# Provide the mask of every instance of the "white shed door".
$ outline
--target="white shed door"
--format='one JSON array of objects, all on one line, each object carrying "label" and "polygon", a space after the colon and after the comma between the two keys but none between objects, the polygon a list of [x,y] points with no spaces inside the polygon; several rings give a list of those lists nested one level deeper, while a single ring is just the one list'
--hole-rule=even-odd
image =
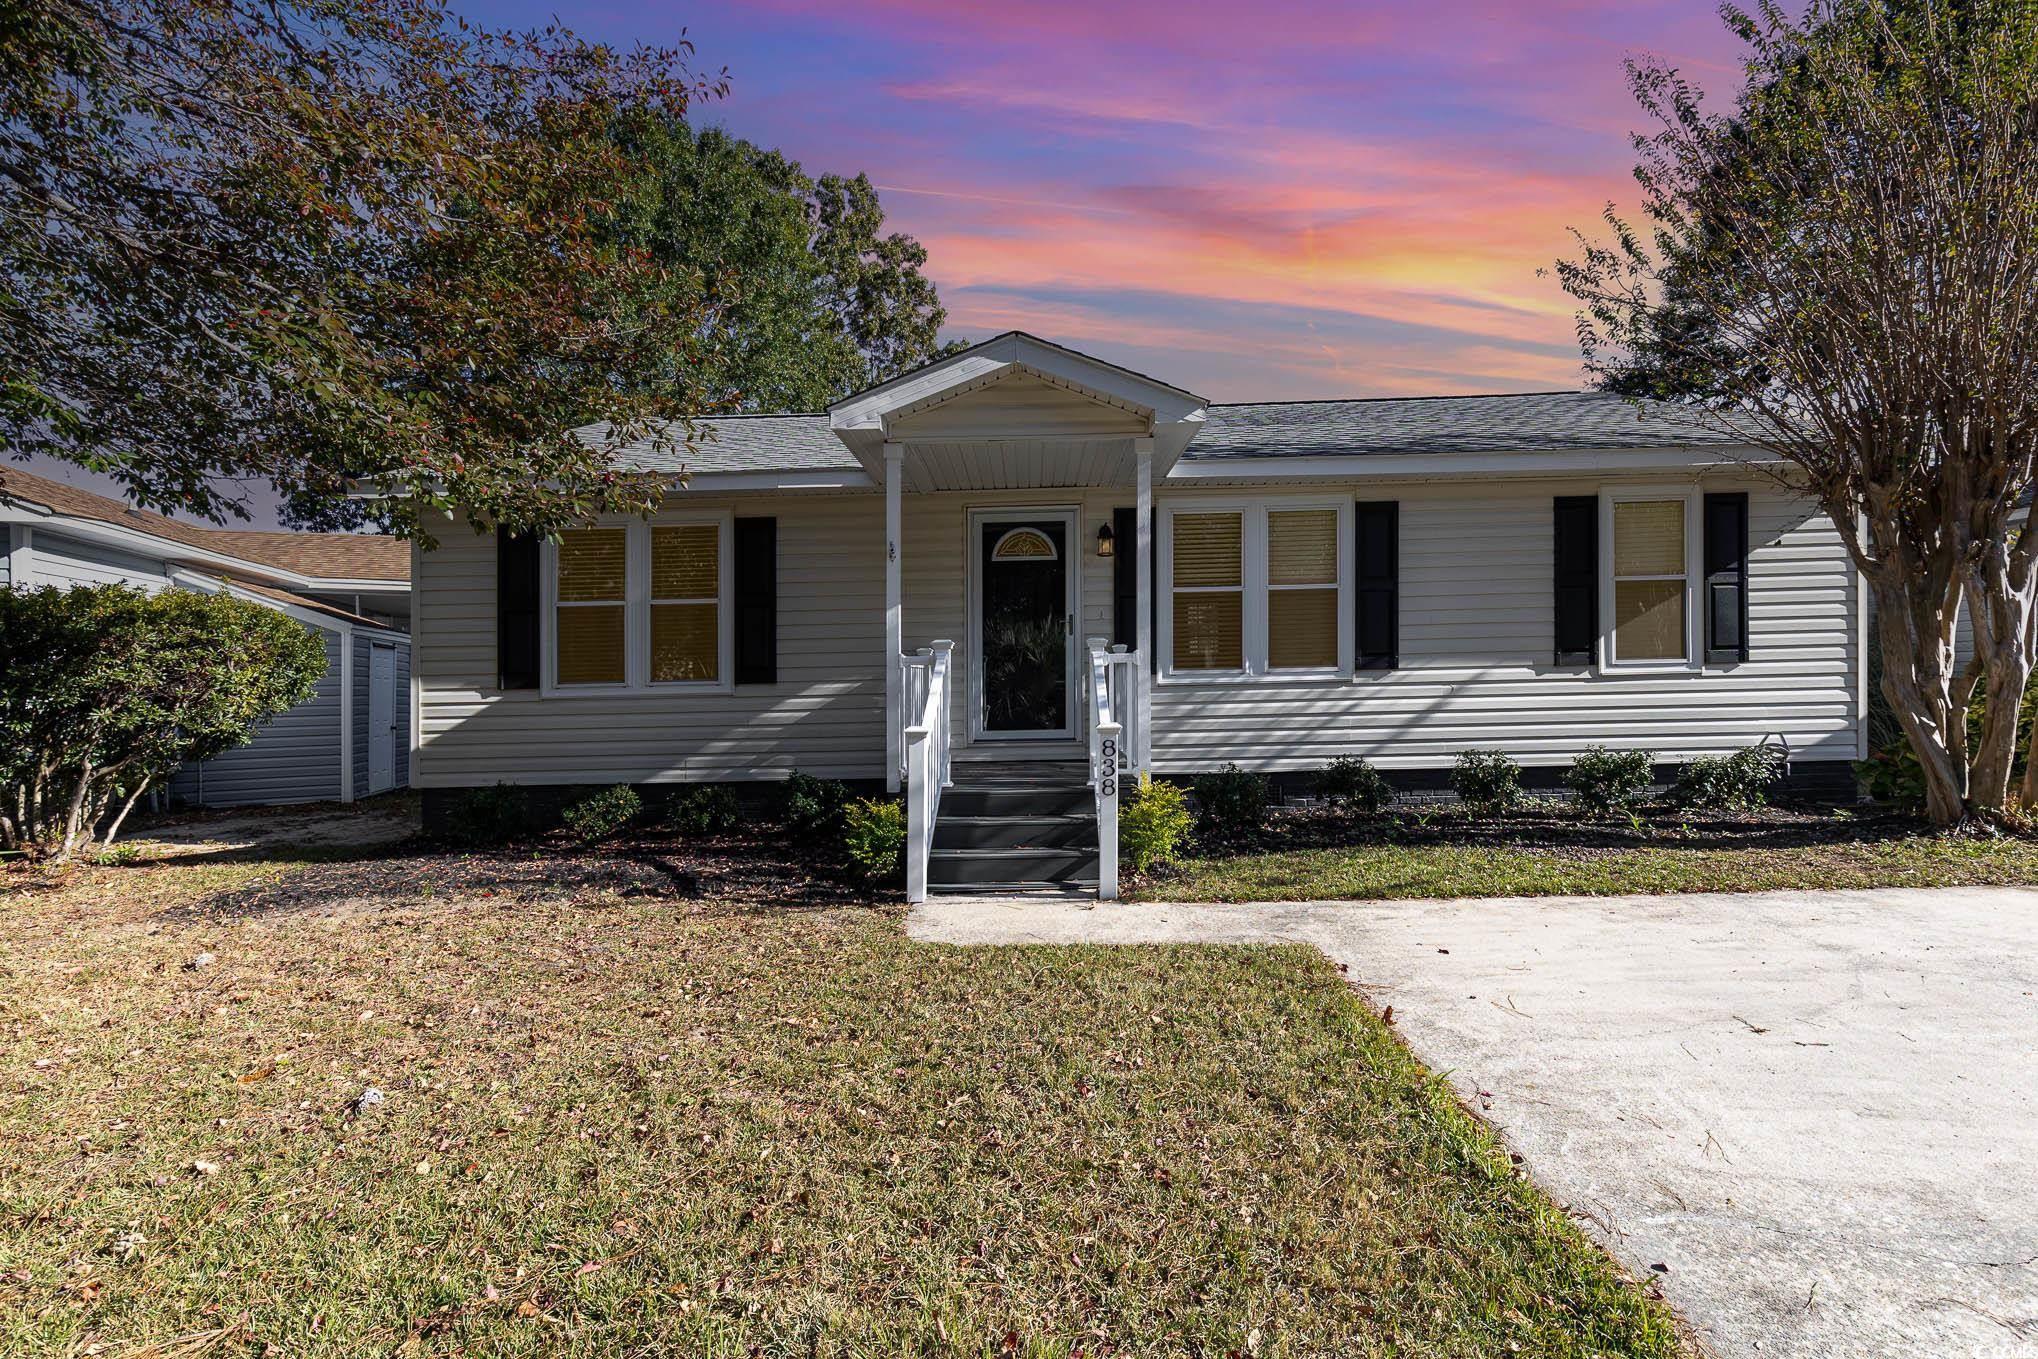
[{"label": "white shed door", "polygon": [[391,789],[395,785],[394,762],[394,724],[395,650],[391,645],[373,644],[371,648],[369,686],[368,792],[372,795]]}]

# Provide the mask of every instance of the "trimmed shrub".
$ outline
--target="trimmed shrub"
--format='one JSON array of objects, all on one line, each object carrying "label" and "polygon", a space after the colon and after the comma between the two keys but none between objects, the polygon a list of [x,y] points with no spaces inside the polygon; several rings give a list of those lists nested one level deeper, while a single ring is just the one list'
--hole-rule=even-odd
[{"label": "trimmed shrub", "polygon": [[1141,773],[1133,796],[1122,804],[1119,813],[1119,851],[1139,874],[1178,858],[1193,825],[1183,790],[1174,784],[1154,782],[1150,774]]},{"label": "trimmed shrub", "polygon": [[590,843],[610,838],[619,832],[642,811],[642,799],[630,785],[619,784],[591,792],[566,808],[562,817],[565,827],[576,839]]},{"label": "trimmed shrub", "polygon": [[1340,756],[1333,760],[1317,777],[1318,793],[1332,806],[1369,815],[1379,813],[1392,801],[1394,791],[1381,772],[1361,757]]},{"label": "trimmed shrub", "polygon": [[528,795],[523,787],[499,782],[495,786],[465,790],[453,800],[446,817],[446,836],[455,843],[470,846],[498,845],[524,836],[531,827],[532,815]]},{"label": "trimmed shrub", "polygon": [[[1745,810],[1765,805],[1769,789],[1783,776],[1785,758],[1780,750],[1764,745],[1749,746],[1726,756],[1704,757],[1691,761],[1679,771],[1672,796],[1682,805],[1713,810]],[[1922,797],[1922,781],[1917,784],[1918,797]]]},{"label": "trimmed shrub", "polygon": [[837,781],[819,779],[794,769],[779,791],[778,816],[783,827],[797,837],[823,843],[833,842],[842,836],[845,810],[852,797],[847,785]]},{"label": "trimmed shrub", "polygon": [[68,588],[0,588],[0,844],[0,849],[63,861],[111,844],[130,810],[188,761],[214,758],[249,741],[260,725],[311,697],[328,664],[324,642],[313,630],[266,606],[226,595],[171,588],[154,594],[121,584]]},{"label": "trimmed shrub", "polygon": [[895,881],[903,876],[904,855],[907,839],[906,811],[902,802],[894,799],[856,799],[842,809],[842,843],[851,866],[859,877],[870,883]]},{"label": "trimmed shrub", "polygon": [[716,785],[705,785],[684,792],[673,798],[668,807],[665,819],[671,828],[683,834],[697,836],[723,835],[733,832],[741,823],[741,812],[734,794],[728,788]]},{"label": "trimmed shrub", "polygon": [[1217,773],[1198,776],[1193,785],[1199,813],[1197,826],[1199,837],[1215,842],[1227,842],[1249,838],[1263,827],[1269,798],[1267,779],[1263,776],[1245,771],[1233,762]]},{"label": "trimmed shrub", "polygon": [[1522,799],[1521,769],[1517,762],[1502,752],[1469,750],[1460,755],[1450,775],[1450,785],[1458,798],[1473,814],[1494,815],[1504,813],[1516,807]]},{"label": "trimmed shrub", "polygon": [[1653,754],[1643,750],[1613,751],[1603,746],[1592,746],[1579,755],[1564,776],[1564,782],[1571,791],[1575,805],[1588,815],[1599,817],[1627,811],[1644,799],[1652,783]]}]

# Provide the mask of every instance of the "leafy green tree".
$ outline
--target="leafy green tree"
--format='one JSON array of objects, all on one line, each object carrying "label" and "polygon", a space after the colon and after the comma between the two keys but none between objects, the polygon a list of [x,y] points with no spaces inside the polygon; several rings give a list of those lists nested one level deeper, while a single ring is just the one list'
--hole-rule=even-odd
[{"label": "leafy green tree", "polygon": [[606,420],[619,441],[656,429],[682,441],[704,400],[692,381],[703,318],[649,254],[618,246],[612,226],[641,182],[617,147],[616,129],[677,119],[724,83],[692,73],[690,46],[617,52],[555,27],[522,34],[479,30],[431,0],[0,0],[0,453],[51,453],[116,475],[142,503],[221,517],[234,509],[206,480],[221,475],[271,481],[305,523],[360,517],[342,497],[348,476],[381,472],[414,492],[379,509],[400,530],[418,530],[432,508],[470,505],[483,521],[536,529],[655,504],[660,486],[612,473],[605,448],[568,438],[568,428]]},{"label": "leafy green tree", "polygon": [[[1713,426],[1782,459],[1783,479],[1813,496],[1835,524],[1875,603],[1882,689],[1922,765],[1929,815],[1943,825],[2004,806],[2016,749],[2019,699],[2031,670],[2038,547],[2029,495],[2038,476],[2038,8],[2015,0],[1817,0],[1799,21],[1774,4],[1722,13],[1749,46],[1748,81],[1731,114],[1708,113],[1696,88],[1665,64],[1630,63],[1632,90],[1659,130],[1636,138],[1645,225],[1606,211],[1606,239],[1579,238],[1582,256],[1557,266],[1562,285],[1582,304],[1579,324],[1588,368],[1611,390],[1680,401]],[[1973,665],[1955,665],[1954,631],[1963,600],[1976,643]],[[1966,716],[1980,684],[1984,718],[1972,743]]]},{"label": "leafy green tree", "polygon": [[186,761],[212,758],[248,741],[259,725],[311,697],[327,666],[324,644],[301,625],[273,609],[226,595],[171,589],[152,595],[128,586],[0,588],[0,848],[66,860],[97,843],[110,844],[135,803]]},{"label": "leafy green tree", "polygon": [[937,338],[945,317],[933,283],[924,276],[925,249],[907,235],[886,232],[878,195],[865,177],[811,179],[796,162],[714,128],[695,129],[677,120],[624,128],[617,136],[625,158],[644,179],[617,225],[617,241],[670,269],[680,307],[707,318],[693,381],[714,406],[753,411],[810,411],[949,351]]}]

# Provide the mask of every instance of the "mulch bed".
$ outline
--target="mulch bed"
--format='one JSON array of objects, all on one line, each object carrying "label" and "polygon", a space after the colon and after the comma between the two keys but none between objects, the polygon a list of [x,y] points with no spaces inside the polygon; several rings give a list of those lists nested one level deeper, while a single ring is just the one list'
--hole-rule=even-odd
[{"label": "mulch bed", "polygon": [[1792,849],[1884,841],[1905,835],[1931,833],[1931,826],[1920,819],[1891,812],[1860,810],[1843,813],[1830,807],[1782,805],[1729,813],[1669,808],[1641,808],[1634,822],[1586,819],[1571,809],[1567,799],[1531,797],[1516,812],[1480,818],[1451,803],[1420,810],[1397,808],[1372,816],[1344,813],[1322,806],[1280,808],[1270,812],[1265,826],[1255,837],[1199,846],[1199,852],[1214,856],[1380,845],[1477,847],[1534,850],[1583,859],[1644,848],[1729,849]]},{"label": "mulch bed", "polygon": [[203,898],[183,910],[225,916],[320,914],[343,908],[414,908],[431,902],[480,897],[532,902],[603,896],[658,898],[708,905],[769,905],[781,909],[817,908],[869,901],[871,893],[850,881],[836,865],[789,857],[781,844],[740,837],[697,838],[648,832],[589,847],[558,836],[520,845],[480,850],[439,848],[415,840],[372,855],[309,865]]}]

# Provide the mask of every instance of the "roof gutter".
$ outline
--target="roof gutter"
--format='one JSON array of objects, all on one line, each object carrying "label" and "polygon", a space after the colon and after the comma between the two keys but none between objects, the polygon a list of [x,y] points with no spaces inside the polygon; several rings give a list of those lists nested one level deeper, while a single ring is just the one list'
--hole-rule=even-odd
[{"label": "roof gutter", "polygon": [[1648,449],[1593,449],[1541,452],[1350,454],[1285,456],[1189,457],[1177,463],[1165,479],[1171,484],[1201,480],[1275,480],[1323,478],[1343,480],[1398,479],[1446,476],[1534,476],[1661,471],[1697,471],[1731,466],[1774,465],[1782,461],[1766,450],[1743,446],[1704,445]]}]

